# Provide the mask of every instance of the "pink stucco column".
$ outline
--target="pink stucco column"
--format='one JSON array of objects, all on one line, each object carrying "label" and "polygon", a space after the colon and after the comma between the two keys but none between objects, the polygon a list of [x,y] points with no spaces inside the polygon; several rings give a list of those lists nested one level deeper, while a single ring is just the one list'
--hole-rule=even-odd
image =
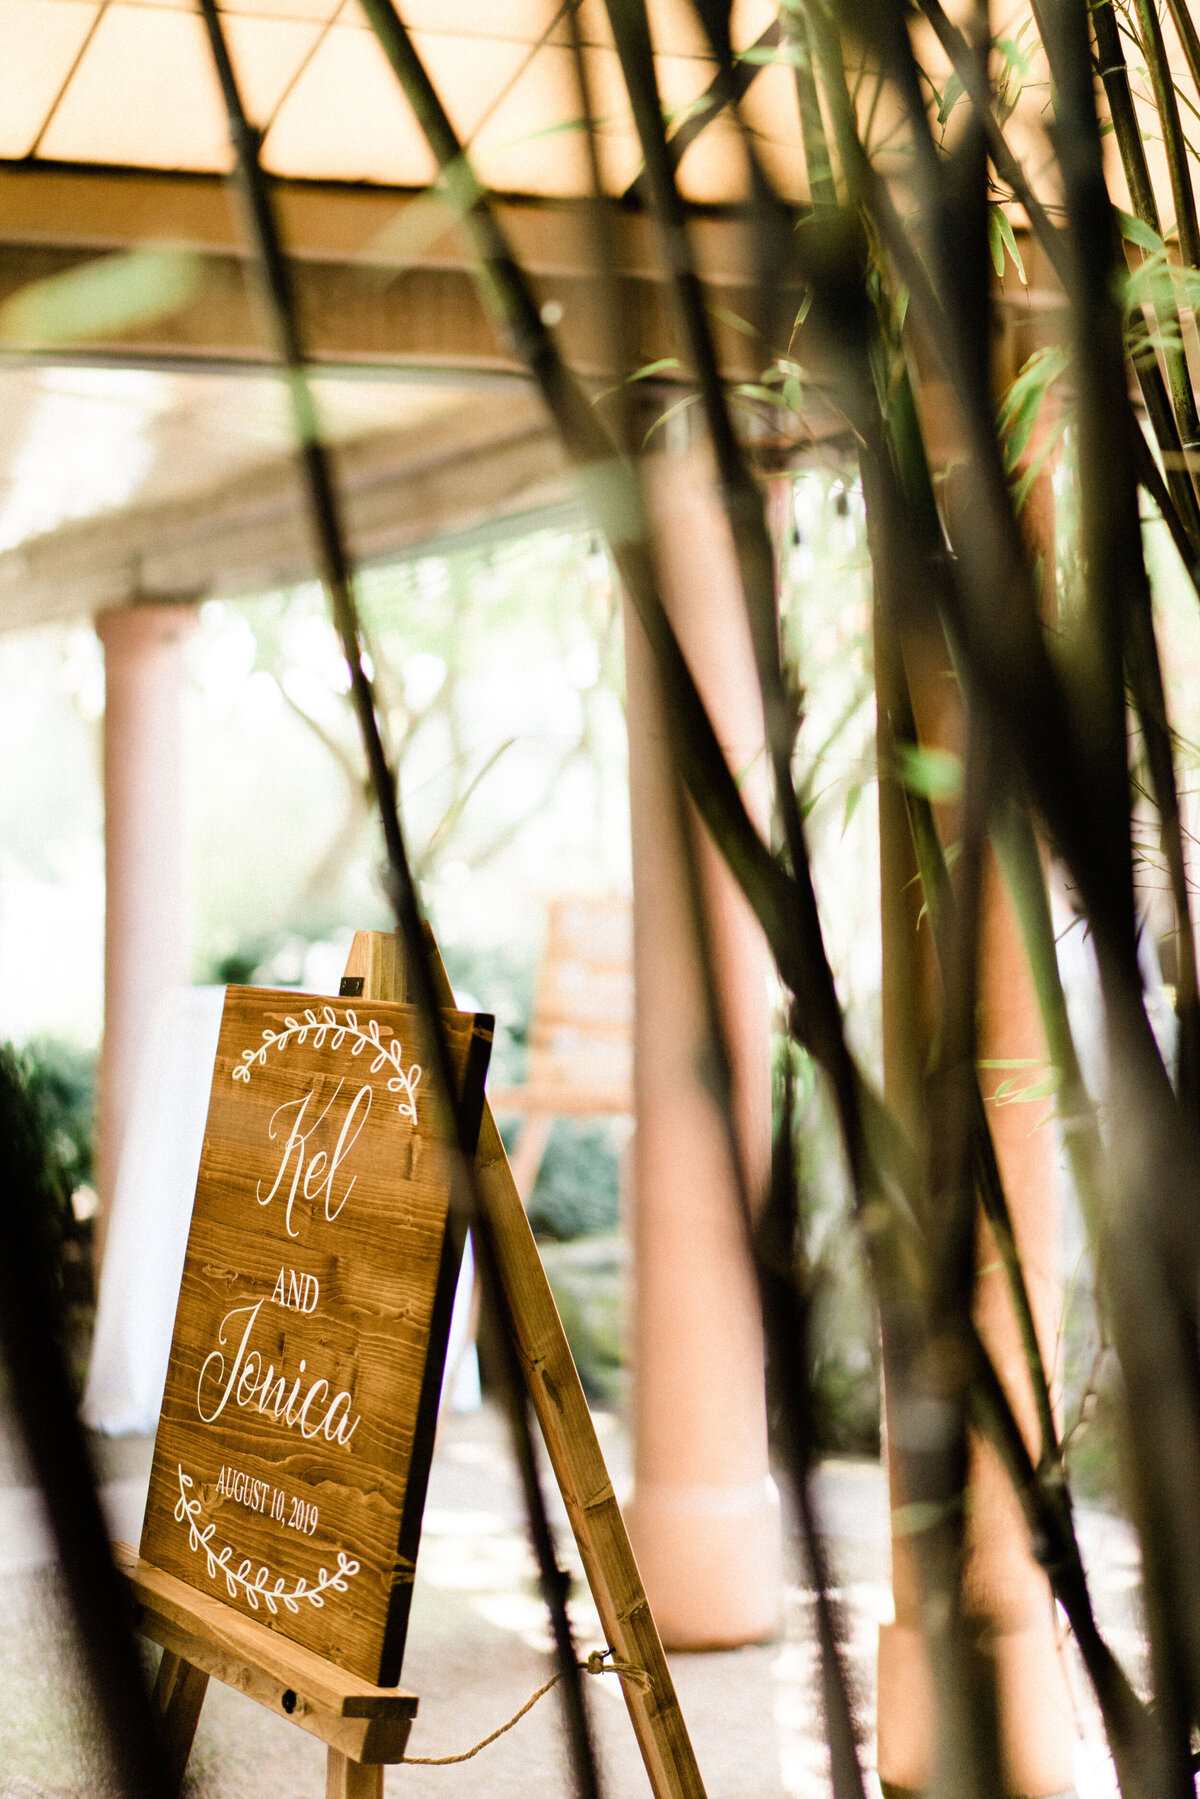
[{"label": "pink stucco column", "polygon": [[[1047,1578],[1034,1557],[1023,1513],[995,1452],[983,1439],[972,1437],[963,1605],[993,1663],[1006,1790],[1025,1799],[1049,1799],[1071,1790],[1077,1731],[1056,1610]],[[1054,1376],[1062,1302],[1055,1138],[1038,1103],[1004,1103],[1002,1090],[1014,1067],[1038,1071],[1050,1061],[1037,1001],[1014,909],[991,857],[986,861],[980,920],[977,1053],[983,1094],[1045,1366]],[[930,935],[919,923],[922,900],[902,798],[881,716],[880,815],[883,934],[883,1029],[886,1097],[916,1141],[921,1131],[921,1087],[936,1027],[936,980]],[[878,1771],[885,1799],[902,1799],[927,1791],[935,1778],[937,1718],[912,1540],[902,1527],[892,1537],[894,1621],[880,1627],[877,1689]],[[989,1228],[979,1215],[975,1316],[1033,1456],[1041,1452],[1033,1388],[1003,1266]],[[903,649],[922,742],[961,754],[962,718],[944,644],[912,636]],[[894,1520],[908,1503],[896,1465],[889,1469]],[[960,831],[952,808],[940,819],[944,842],[955,841]],[[881,697],[887,692],[886,641],[876,643]]]},{"label": "pink stucco column", "polygon": [[[1071,1791],[1077,1731],[1062,1638],[1047,1577],[1034,1558],[1020,1504],[992,1446],[977,1437],[972,1440],[964,1603],[969,1616],[986,1627],[986,1643],[994,1665],[1007,1791],[1029,1799],[1044,1799]],[[1008,1070],[994,1067],[981,1071],[984,1095],[1046,1368],[1055,1369],[1061,1292],[1055,1141],[1038,1105],[996,1103]],[[878,1674],[878,1768],[885,1796],[926,1791],[934,1776],[936,1723],[931,1675],[920,1622],[916,1574],[908,1542],[901,1534],[892,1542],[895,1621],[880,1628]],[[989,866],[982,912],[978,1052],[982,1062],[1047,1063],[1045,1039],[1012,908],[994,867]],[[1000,1257],[988,1226],[980,1219],[976,1318],[1033,1455],[1039,1450],[1036,1410],[1020,1334]],[[893,1479],[893,1505],[904,1504],[903,1490]]]},{"label": "pink stucco column", "polygon": [[144,604],[102,612],[94,622],[105,653],[106,703],[103,732],[106,888],[104,1030],[100,1063],[98,1118],[98,1261],[101,1255],[139,1055],[150,1016],[164,989],[190,980],[183,758],[184,643],[196,625],[194,607],[178,604]]},{"label": "pink stucco column", "polygon": [[[632,1150],[634,1271],[635,1487],[626,1518],[663,1641],[671,1647],[700,1648],[760,1641],[779,1629],[781,1592],[779,1499],[768,1466],[761,1316],[722,1125],[704,1081],[705,1007],[657,677],[648,641],[627,605],[626,650],[634,906],[636,1130]],[[652,481],[663,595],[732,767],[747,776],[751,804],[762,805],[762,711],[729,535],[713,496],[707,462],[694,455],[654,458]],[[717,988],[733,1062],[735,1118],[751,1183],[760,1192],[770,1164],[769,960],[761,934],[712,848],[702,839],[698,850]]]}]

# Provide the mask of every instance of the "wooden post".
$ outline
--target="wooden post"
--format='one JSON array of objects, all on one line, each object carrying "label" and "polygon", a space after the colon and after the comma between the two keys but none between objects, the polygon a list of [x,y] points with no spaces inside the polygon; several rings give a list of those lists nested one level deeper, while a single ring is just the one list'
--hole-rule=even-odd
[{"label": "wooden post", "polygon": [[209,1680],[209,1675],[171,1650],[163,1649],[152,1696],[152,1703],[160,1718],[163,1743],[172,1790],[177,1792],[181,1787]]},{"label": "wooden post", "polygon": [[382,1764],[357,1763],[335,1749],[329,1747],[327,1761],[326,1799],[383,1799],[384,1768]]}]

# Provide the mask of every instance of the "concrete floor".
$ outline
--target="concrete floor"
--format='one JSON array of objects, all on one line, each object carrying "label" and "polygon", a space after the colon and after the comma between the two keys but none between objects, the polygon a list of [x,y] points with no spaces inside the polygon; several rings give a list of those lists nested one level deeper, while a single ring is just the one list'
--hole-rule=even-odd
[{"label": "concrete floor", "polygon": [[[421,1697],[410,1753],[441,1756],[467,1748],[501,1723],[548,1677],[548,1641],[501,1419],[488,1409],[443,1421],[435,1454],[403,1681]],[[17,1454],[0,1436],[0,1799],[81,1799],[110,1792],[112,1784],[88,1722],[90,1713],[36,1492],[27,1485]],[[784,1636],[776,1643],[732,1652],[671,1656],[673,1673],[710,1799],[823,1799],[828,1792],[827,1760],[821,1740],[808,1600],[795,1566],[789,1578]],[[319,1799],[324,1791],[324,1751],[318,1742],[229,1689],[210,1685],[185,1789],[189,1799]],[[874,1719],[873,1660],[877,1624],[889,1615],[886,1485],[876,1464],[838,1461],[819,1471],[819,1497],[839,1584],[868,1763]],[[553,1692],[509,1734],[467,1763],[445,1768],[395,1767],[386,1774],[388,1799],[548,1799],[570,1791]],[[1131,1531],[1120,1521],[1090,1512],[1080,1521],[1101,1615],[1117,1653],[1136,1660],[1141,1649],[1134,1603],[1138,1564]],[[615,1676],[588,1683],[609,1798],[640,1799],[649,1792]],[[96,1443],[105,1503],[115,1537],[137,1541],[151,1449],[148,1439]],[[1114,1790],[1096,1719],[1076,1668],[1081,1715],[1077,1786],[1081,1799],[1100,1799]],[[572,1609],[581,1652],[604,1644],[559,1504],[561,1550],[578,1577]],[[601,1413],[602,1440],[618,1492],[628,1485],[628,1443],[617,1419]]]}]

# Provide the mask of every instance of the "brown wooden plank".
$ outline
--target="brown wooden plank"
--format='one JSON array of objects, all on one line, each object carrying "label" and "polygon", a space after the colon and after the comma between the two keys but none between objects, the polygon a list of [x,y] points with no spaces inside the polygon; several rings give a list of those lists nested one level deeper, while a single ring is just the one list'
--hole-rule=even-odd
[{"label": "brown wooden plank", "polygon": [[409,996],[405,957],[398,932],[356,931],[348,955],[343,978],[364,977],[363,997],[369,1000],[404,1002]]},{"label": "brown wooden plank", "polygon": [[182,1582],[140,1560],[131,1547],[114,1545],[115,1558],[130,1583],[138,1629],[178,1661],[189,1663],[203,1678],[216,1677],[354,1760],[384,1763],[401,1761],[418,1703],[415,1695],[397,1688],[375,1688]]},{"label": "brown wooden plank", "polygon": [[346,963],[342,984],[344,990],[351,981],[362,980],[361,994],[368,999],[404,1002],[407,998],[404,961],[397,933],[355,932]]},{"label": "brown wooden plank", "polygon": [[322,1708],[276,1678],[266,1675],[241,1654],[229,1655],[215,1647],[207,1636],[197,1636],[144,1607],[135,1609],[138,1631],[170,1654],[193,1664],[206,1679],[210,1676],[237,1690],[355,1761],[396,1762],[402,1759],[411,1728],[411,1718],[346,1717]]},{"label": "brown wooden plank", "polygon": [[412,1692],[396,1687],[378,1687],[236,1611],[233,1607],[146,1562],[128,1545],[114,1544],[114,1558],[127,1580],[136,1605],[189,1633],[210,1639],[214,1647],[231,1658],[241,1657],[286,1689],[294,1689],[320,1708],[343,1717],[412,1718],[417,1710],[417,1698]]},{"label": "brown wooden plank", "polygon": [[[618,1659],[644,1672],[646,1680],[622,1679],[626,1703],[656,1799],[704,1799],[704,1786],[656,1627],[563,1328],[490,1106],[485,1103],[477,1154],[477,1174],[481,1201],[489,1210],[501,1272],[515,1324],[527,1385],[608,1643]],[[432,939],[443,1005],[454,1004],[450,984]]]},{"label": "brown wooden plank", "polygon": [[164,1649],[155,1680],[152,1702],[158,1713],[171,1790],[177,1792],[181,1787],[209,1680],[207,1672],[173,1651]]},{"label": "brown wooden plank", "polygon": [[326,1799],[383,1799],[383,1770],[381,1766],[365,1765],[350,1759],[331,1748],[328,1753],[326,1791]]}]

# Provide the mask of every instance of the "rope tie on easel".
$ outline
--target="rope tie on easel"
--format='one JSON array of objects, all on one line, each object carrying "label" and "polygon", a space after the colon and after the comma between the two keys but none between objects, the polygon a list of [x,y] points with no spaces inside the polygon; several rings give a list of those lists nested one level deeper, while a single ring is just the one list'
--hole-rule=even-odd
[{"label": "rope tie on easel", "polygon": [[[403,1756],[402,1761],[410,1765],[444,1766],[464,1762],[472,1758],[515,1726],[562,1678],[561,1670],[536,1690],[510,1719],[466,1751],[457,1754],[438,1757]],[[594,1675],[613,1673],[646,1689],[651,1688],[652,1680],[647,1670],[619,1659],[611,1648],[591,1652],[585,1660],[577,1664],[581,1671]]]}]

